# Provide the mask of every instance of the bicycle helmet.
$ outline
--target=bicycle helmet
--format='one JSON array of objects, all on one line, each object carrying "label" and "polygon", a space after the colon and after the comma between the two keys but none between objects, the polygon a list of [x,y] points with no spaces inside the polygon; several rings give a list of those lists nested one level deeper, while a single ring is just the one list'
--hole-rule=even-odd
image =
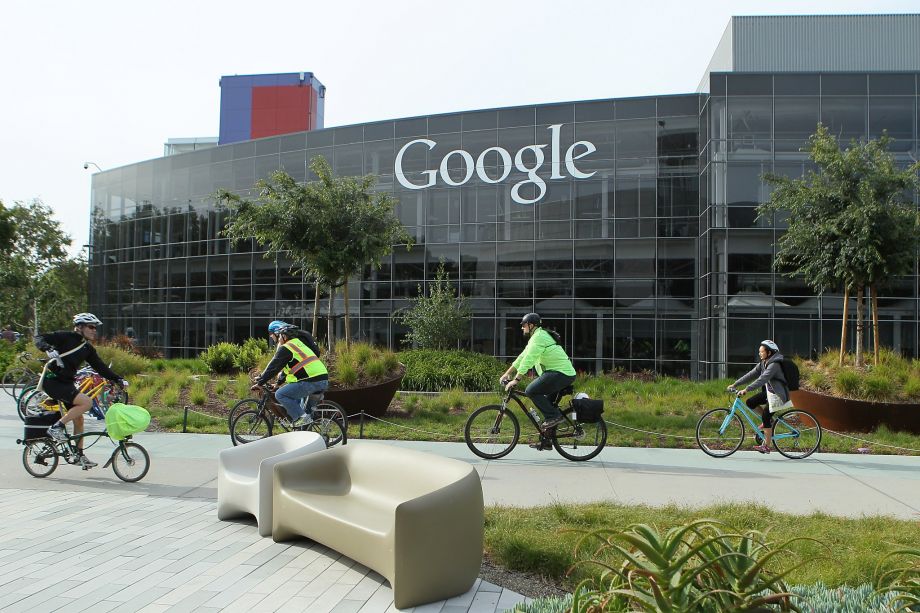
[{"label": "bicycle helmet", "polygon": [[293,327],[292,325],[280,320],[273,320],[268,326],[268,332],[275,334],[281,330],[285,328]]},{"label": "bicycle helmet", "polygon": [[522,317],[521,324],[522,325],[526,323],[540,326],[542,322],[539,314],[535,313],[529,313]]},{"label": "bicycle helmet", "polygon": [[773,353],[779,352],[779,348],[777,344],[771,340],[764,340],[759,344],[764,347],[768,350]]},{"label": "bicycle helmet", "polygon": [[77,314],[73,318],[73,325],[83,325],[87,324],[96,325],[101,325],[102,321],[97,318],[94,314],[86,312]]}]

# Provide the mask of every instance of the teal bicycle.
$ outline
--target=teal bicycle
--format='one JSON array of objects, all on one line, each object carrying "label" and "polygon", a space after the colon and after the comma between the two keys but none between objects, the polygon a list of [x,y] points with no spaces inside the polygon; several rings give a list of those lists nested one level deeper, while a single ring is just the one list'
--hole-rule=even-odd
[{"label": "teal bicycle", "polygon": [[[758,444],[763,444],[763,435],[760,429],[761,416],[752,411],[737,395],[733,394],[734,400],[730,408],[717,408],[709,411],[700,418],[696,430],[696,440],[701,450],[712,457],[721,458],[729,456],[740,448],[745,438],[745,421],[749,425]],[[814,453],[819,447],[822,435],[822,429],[816,417],[809,412],[801,409],[792,408],[774,413],[772,445],[782,455],[791,459],[803,459]]]}]

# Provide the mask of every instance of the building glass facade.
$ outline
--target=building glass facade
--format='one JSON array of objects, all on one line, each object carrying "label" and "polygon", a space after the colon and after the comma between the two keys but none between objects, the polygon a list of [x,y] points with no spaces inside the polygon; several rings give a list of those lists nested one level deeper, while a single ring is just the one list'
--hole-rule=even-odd
[{"label": "building glass facade", "polygon": [[[314,156],[324,155],[338,175],[378,174],[377,187],[398,199],[397,215],[417,243],[410,250],[398,245],[380,270],[370,270],[348,287],[354,336],[399,349],[405,332],[391,317],[432,280],[441,260],[459,292],[470,298],[474,314],[466,347],[508,359],[524,347],[518,323],[522,314],[535,310],[559,330],[577,368],[585,370],[642,369],[697,378],[735,373],[752,362],[758,341],[774,337],[786,353],[807,355],[838,343],[841,296],[815,296],[804,282],[772,272],[775,243],[784,221],[758,219],[754,208],[770,196],[763,172],[800,176],[809,164],[800,149],[821,120],[843,139],[874,137],[887,128],[900,163],[918,158],[917,74],[712,73],[709,93],[580,102],[476,111],[348,126],[261,139],[143,162],[94,175],[92,194],[91,309],[105,321],[107,332],[128,333],[171,356],[193,355],[212,343],[263,335],[268,320],[285,319],[309,328],[315,288],[289,272],[289,263],[264,259],[257,244],[230,245],[219,233],[231,214],[211,198],[220,187],[251,197],[253,183],[280,168],[301,182],[313,179],[307,165]],[[881,341],[909,355],[918,355],[918,280],[916,271],[880,294]],[[341,297],[332,314],[344,312]]]}]

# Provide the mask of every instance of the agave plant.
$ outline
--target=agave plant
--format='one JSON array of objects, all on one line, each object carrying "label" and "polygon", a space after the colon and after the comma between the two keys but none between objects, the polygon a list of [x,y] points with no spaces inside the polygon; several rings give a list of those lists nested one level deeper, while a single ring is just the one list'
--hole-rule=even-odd
[{"label": "agave plant", "polygon": [[892,598],[891,603],[897,610],[908,611],[916,610],[920,604],[920,549],[907,548],[893,551],[886,555],[879,563],[879,569],[889,558],[906,557],[911,559],[905,565],[886,571],[878,575],[876,593],[883,594],[890,594]]},{"label": "agave plant", "polygon": [[771,572],[767,566],[794,538],[774,546],[768,542],[765,534],[751,530],[741,534],[723,531],[723,524],[712,520],[702,519],[669,529],[663,534],[654,528],[643,524],[634,524],[623,530],[602,530],[584,533],[576,548],[576,556],[590,543],[601,541],[587,558],[575,563],[600,565],[604,570],[599,579],[583,581],[573,598],[572,611],[579,613],[634,610],[668,612],[699,611],[756,611],[771,604],[784,611],[799,611],[792,601],[795,596],[784,583],[784,577],[807,562],[801,562],[780,573]]}]

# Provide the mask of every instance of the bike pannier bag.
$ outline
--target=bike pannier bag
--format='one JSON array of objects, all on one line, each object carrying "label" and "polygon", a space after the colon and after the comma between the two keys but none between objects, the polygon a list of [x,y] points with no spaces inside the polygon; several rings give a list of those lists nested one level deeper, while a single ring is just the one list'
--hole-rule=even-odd
[{"label": "bike pannier bag", "polygon": [[787,387],[791,391],[799,390],[800,378],[800,372],[798,367],[792,359],[785,358],[779,362]]},{"label": "bike pannier bag", "polygon": [[578,399],[573,399],[572,403],[575,413],[577,422],[586,423],[594,423],[600,421],[603,410],[603,400],[599,400],[587,398],[582,398]]},{"label": "bike pannier bag", "polygon": [[27,441],[47,437],[47,429],[57,421],[62,415],[58,412],[44,411],[34,415],[27,415],[25,419],[24,432],[24,440]]},{"label": "bike pannier bag", "polygon": [[132,434],[145,430],[150,421],[150,415],[147,410],[139,406],[120,403],[115,403],[108,410],[105,415],[106,429],[111,439],[116,440],[121,440]]}]

